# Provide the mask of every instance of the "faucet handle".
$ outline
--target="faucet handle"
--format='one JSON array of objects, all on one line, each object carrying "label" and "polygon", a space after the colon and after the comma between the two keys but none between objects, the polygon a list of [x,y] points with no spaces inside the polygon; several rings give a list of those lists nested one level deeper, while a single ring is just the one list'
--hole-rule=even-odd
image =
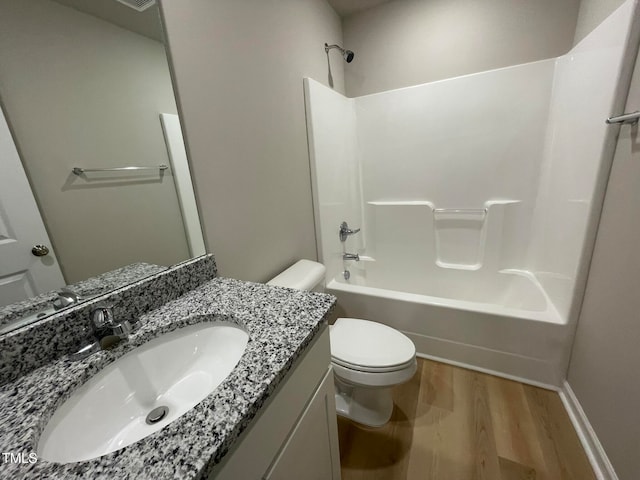
[{"label": "faucet handle", "polygon": [[56,311],[79,302],[82,300],[80,296],[73,291],[65,287],[56,292],[57,296],[52,302],[53,307]]},{"label": "faucet handle", "polygon": [[90,320],[92,325],[94,329],[98,330],[102,329],[106,327],[115,327],[116,325],[114,319],[113,311],[111,306],[98,306],[92,310],[90,314]]},{"label": "faucet handle", "polygon": [[358,233],[360,230],[360,228],[354,229],[350,229],[346,221],[343,221],[340,226],[339,233],[339,237],[341,242],[345,242],[348,236],[351,235]]},{"label": "faucet handle", "polygon": [[134,331],[134,327],[129,321],[125,320],[123,322],[113,326],[113,335],[117,336],[121,338],[125,338],[127,336],[133,331]]}]

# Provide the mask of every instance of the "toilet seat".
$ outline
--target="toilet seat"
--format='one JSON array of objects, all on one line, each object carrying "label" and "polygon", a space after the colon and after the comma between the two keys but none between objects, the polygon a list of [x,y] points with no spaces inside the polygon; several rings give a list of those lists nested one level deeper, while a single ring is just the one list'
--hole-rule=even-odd
[{"label": "toilet seat", "polygon": [[335,375],[338,380],[354,386],[365,387],[389,387],[406,382],[413,376],[417,368],[417,363],[414,357],[403,369],[384,372],[369,372],[357,370],[345,367],[332,361],[332,367]]},{"label": "toilet seat", "polygon": [[330,328],[332,366],[336,375],[341,381],[360,386],[371,387],[383,387],[392,386],[409,380],[416,371],[415,347],[412,341],[402,333],[383,324],[367,320],[351,318],[339,318]]},{"label": "toilet seat", "polygon": [[401,370],[405,368],[414,361],[416,352],[413,342],[402,333],[386,325],[373,321],[351,318],[339,318],[330,329],[331,353],[333,362],[344,367],[365,372],[377,373]]},{"label": "toilet seat", "polygon": [[401,365],[396,365],[388,367],[372,367],[357,365],[350,364],[332,356],[331,361],[333,365],[338,365],[344,368],[357,371],[369,373],[381,373],[394,372],[408,368],[414,363],[414,358]]}]

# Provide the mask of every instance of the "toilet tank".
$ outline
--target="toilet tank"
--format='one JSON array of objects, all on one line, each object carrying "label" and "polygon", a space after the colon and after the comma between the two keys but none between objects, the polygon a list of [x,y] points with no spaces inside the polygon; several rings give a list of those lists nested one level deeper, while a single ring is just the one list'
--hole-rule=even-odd
[{"label": "toilet tank", "polygon": [[269,285],[279,286],[308,291],[311,290],[319,292],[324,291],[324,281],[326,270],[324,264],[304,259],[299,261],[282,272],[267,283]]}]

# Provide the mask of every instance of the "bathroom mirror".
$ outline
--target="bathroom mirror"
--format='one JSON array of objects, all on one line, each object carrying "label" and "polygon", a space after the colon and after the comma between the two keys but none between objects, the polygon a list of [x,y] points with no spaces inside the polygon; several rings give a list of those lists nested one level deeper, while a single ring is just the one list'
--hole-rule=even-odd
[{"label": "bathroom mirror", "polygon": [[[39,274],[21,266],[13,271],[0,271],[0,310],[33,312],[34,296],[49,304],[52,296],[45,293],[67,285],[80,286],[90,277],[93,287],[102,281],[103,289],[93,288],[89,296],[112,290],[196,255],[205,253],[166,54],[156,1],[136,2],[109,0],[0,0],[0,100],[8,128],[2,142],[10,141],[20,161],[37,206],[33,217],[21,209],[23,201],[0,198],[0,256],[7,260],[14,254],[2,249],[2,243],[11,243],[16,218],[29,225],[42,222],[49,239],[32,243],[44,245],[26,254],[28,263],[48,272],[60,268],[56,278],[41,286],[33,278]],[[5,268],[8,261],[0,261],[0,268]]]}]

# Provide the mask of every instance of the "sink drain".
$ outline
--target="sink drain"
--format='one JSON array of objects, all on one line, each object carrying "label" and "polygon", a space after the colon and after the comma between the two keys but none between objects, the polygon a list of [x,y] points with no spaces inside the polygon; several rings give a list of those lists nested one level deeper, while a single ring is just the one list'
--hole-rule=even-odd
[{"label": "sink drain", "polygon": [[145,420],[147,424],[152,425],[159,422],[165,418],[169,410],[167,406],[161,406],[154,409],[147,415]]}]

